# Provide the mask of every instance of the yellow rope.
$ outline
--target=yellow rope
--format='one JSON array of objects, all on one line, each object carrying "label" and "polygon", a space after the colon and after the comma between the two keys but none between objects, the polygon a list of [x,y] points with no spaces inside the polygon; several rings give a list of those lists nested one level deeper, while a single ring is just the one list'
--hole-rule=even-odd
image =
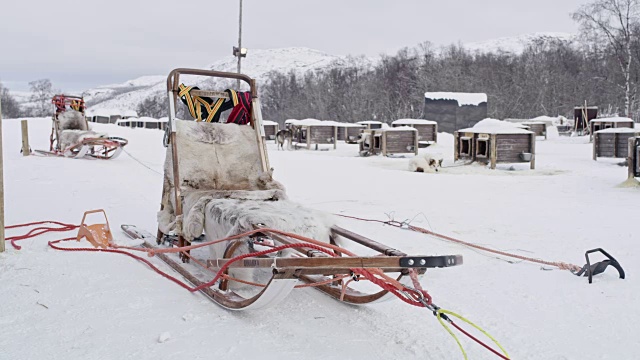
[{"label": "yellow rope", "polygon": [[437,318],[440,323],[446,330],[454,339],[458,345],[463,355],[465,360],[469,360],[468,359],[467,355],[461,343],[458,338],[445,323],[441,317],[440,314],[440,310],[438,310],[437,313]]},{"label": "yellow rope", "polygon": [[480,331],[485,336],[492,340],[493,343],[497,345],[506,357],[509,358],[508,354],[498,341],[487,332],[483,329],[469,320],[458,314],[451,311],[442,309],[438,309],[436,312],[437,317],[442,326],[452,335],[458,344],[464,356],[464,359],[466,360],[467,356],[459,340],[453,333],[449,327],[445,324],[441,317],[441,314],[446,314],[457,318],[472,326],[476,329]]}]

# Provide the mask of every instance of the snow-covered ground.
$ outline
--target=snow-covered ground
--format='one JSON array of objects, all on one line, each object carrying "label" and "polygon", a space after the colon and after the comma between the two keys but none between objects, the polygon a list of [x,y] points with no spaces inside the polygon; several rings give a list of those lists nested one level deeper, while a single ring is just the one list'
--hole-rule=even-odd
[{"label": "snow-covered ground", "polygon": [[[633,359],[640,348],[638,336],[640,285],[634,281],[640,269],[640,243],[637,238],[640,188],[617,188],[626,178],[626,168],[617,165],[622,159],[592,159],[588,138],[553,138],[537,141],[536,170],[528,170],[528,164],[502,165],[495,171],[479,165],[449,167],[436,174],[407,172],[409,158],[358,157],[357,146],[340,143],[336,151],[277,151],[274,143],[269,142],[269,156],[277,179],[286,185],[290,198],[310,207],[334,213],[381,219],[413,220],[413,224],[479,244],[527,256],[582,265],[584,251],[601,246],[619,259],[627,273],[627,280],[619,280],[614,269],[596,277],[592,285],[566,271],[499,258],[427,236],[377,224],[340,219],[341,225],[411,254],[463,254],[465,264],[459,267],[429,270],[422,281],[437,305],[460,313],[479,324],[500,341],[514,359]],[[46,241],[75,234],[49,234],[19,243],[24,247],[19,252],[7,244],[7,251],[0,255],[0,359],[249,359],[463,359],[455,343],[429,312],[395,301],[361,307],[345,306],[311,289],[297,290],[276,307],[258,312],[227,312],[199,294],[191,294],[129,258],[115,254],[61,252],[49,248]],[[105,208],[118,242],[130,242],[119,230],[119,224],[132,223],[154,232],[161,194],[164,151],[161,131],[94,124],[97,130],[131,140],[126,150],[146,166],[125,154],[110,162],[20,155],[20,123],[16,120],[3,121],[6,224],[15,224],[50,219],[78,224],[85,209]],[[31,147],[41,149],[48,148],[49,119],[29,119]],[[439,144],[419,151],[445,154],[445,167],[452,166],[452,135],[439,134]],[[461,339],[472,360],[498,358],[465,338]],[[10,230],[8,236],[24,232]]]}]

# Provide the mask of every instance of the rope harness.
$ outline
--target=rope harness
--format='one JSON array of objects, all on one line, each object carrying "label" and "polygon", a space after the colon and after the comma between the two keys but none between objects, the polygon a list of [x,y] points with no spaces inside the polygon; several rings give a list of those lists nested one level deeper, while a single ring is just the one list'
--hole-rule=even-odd
[{"label": "rope harness", "polygon": [[[316,250],[335,258],[340,253],[349,256],[357,256],[348,250],[337,246],[299,235],[269,228],[260,228],[225,238],[188,246],[158,249],[147,249],[110,244],[110,248],[72,248],[62,247],[57,244],[66,241],[77,240],[77,236],[65,238],[47,242],[49,246],[56,250],[78,252],[96,252],[115,253],[128,256],[145,264],[157,273],[190,292],[195,292],[214,285],[223,277],[229,280],[240,281],[225,274],[230,265],[245,258],[262,256],[292,248],[303,248]],[[215,274],[212,280],[199,286],[193,287],[159,269],[148,260],[124,250],[144,252],[150,257],[158,253],[181,253],[193,258],[187,253],[190,250],[212,245],[222,242],[243,238],[261,232],[266,232],[278,234],[293,238],[303,242],[270,247],[265,250],[243,254],[229,259]],[[353,278],[343,284],[343,294],[349,282],[353,280],[357,281],[361,278],[368,280],[394,295],[404,302],[417,307],[423,307],[431,311],[445,329],[454,339],[462,352],[464,359],[468,359],[467,354],[458,338],[447,324],[452,326],[465,335],[502,359],[509,360],[509,356],[506,351],[494,338],[481,328],[469,320],[454,312],[442,309],[434,304],[431,297],[426,290],[422,289],[414,269],[408,269],[414,287],[409,287],[386,275],[382,270],[373,268],[354,268],[351,275],[346,275],[322,281],[296,286],[296,288],[322,285],[349,277]],[[60,227],[40,226],[32,229],[25,234],[6,238],[16,250],[22,249],[15,242],[35,237],[50,232],[64,232],[79,229],[79,225],[70,224],[54,221],[41,221],[9,226],[5,229],[12,229],[47,224],[54,224]],[[502,354],[469,333],[455,323],[451,318],[456,318],[470,325],[486,336],[501,350]],[[210,271],[214,271],[198,261],[196,263]],[[265,286],[264,284],[249,283],[250,285]]]}]

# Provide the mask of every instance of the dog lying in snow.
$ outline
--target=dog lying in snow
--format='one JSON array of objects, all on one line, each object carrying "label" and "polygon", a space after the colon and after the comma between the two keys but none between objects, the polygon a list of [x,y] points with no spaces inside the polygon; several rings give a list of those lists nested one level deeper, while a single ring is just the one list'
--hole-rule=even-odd
[{"label": "dog lying in snow", "polygon": [[425,153],[417,156],[411,159],[409,163],[409,170],[415,172],[438,172],[442,167],[443,157],[441,154]]},{"label": "dog lying in snow", "polygon": [[283,149],[284,151],[284,143],[287,142],[287,149],[289,150],[291,149],[292,139],[292,131],[289,129],[281,129],[283,130],[279,130],[276,134],[276,142],[278,146],[278,150]]}]

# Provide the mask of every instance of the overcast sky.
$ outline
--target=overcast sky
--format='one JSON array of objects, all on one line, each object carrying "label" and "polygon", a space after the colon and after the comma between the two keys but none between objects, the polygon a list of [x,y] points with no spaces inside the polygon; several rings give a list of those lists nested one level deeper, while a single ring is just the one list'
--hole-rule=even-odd
[{"label": "overcast sky", "polygon": [[[28,81],[44,78],[51,79],[55,87],[65,91],[77,91],[104,84],[122,82],[139,76],[167,74],[174,67],[201,67],[230,53],[238,38],[238,0],[216,1],[193,0],[183,1],[151,0],[92,0],[86,1],[64,0],[6,0],[0,6],[0,80],[12,90],[28,90]],[[578,32],[570,13],[589,0],[446,0],[394,0],[243,0],[243,46],[249,48],[269,48],[303,46],[338,55],[359,54],[374,56],[384,53],[393,53],[403,47],[429,41],[439,45],[480,41],[535,32]]]}]

